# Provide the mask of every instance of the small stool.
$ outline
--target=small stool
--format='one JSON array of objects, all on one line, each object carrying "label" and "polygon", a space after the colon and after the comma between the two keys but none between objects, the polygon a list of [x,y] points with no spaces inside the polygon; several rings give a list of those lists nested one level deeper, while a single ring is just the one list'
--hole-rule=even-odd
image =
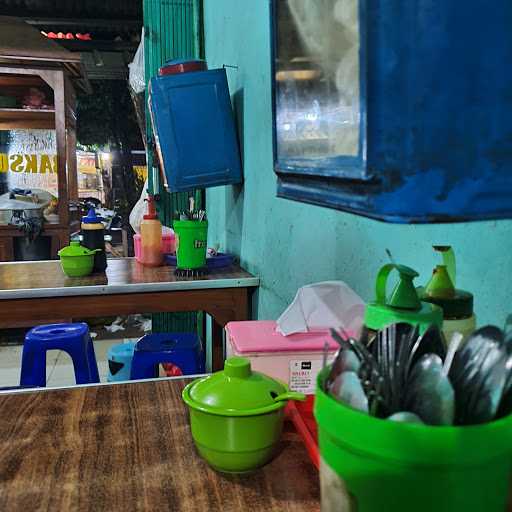
[{"label": "small stool", "polygon": [[61,350],[69,354],[73,362],[76,384],[99,383],[99,377],[93,342],[90,336],[87,324],[83,323],[64,323],[39,326],[34,328],[27,333],[23,347],[20,386],[29,386],[46,387],[46,351],[55,349]]},{"label": "small stool", "polygon": [[109,349],[107,354],[109,371],[107,378],[107,382],[112,382],[125,381],[130,379],[132,361],[136,342],[132,341],[133,342],[128,342],[114,345]]},{"label": "small stool", "polygon": [[178,367],[184,375],[204,373],[205,362],[200,338],[194,333],[164,333],[158,334],[145,335],[136,343],[131,370],[131,379],[134,380],[158,377],[158,365],[162,363],[170,363]]}]

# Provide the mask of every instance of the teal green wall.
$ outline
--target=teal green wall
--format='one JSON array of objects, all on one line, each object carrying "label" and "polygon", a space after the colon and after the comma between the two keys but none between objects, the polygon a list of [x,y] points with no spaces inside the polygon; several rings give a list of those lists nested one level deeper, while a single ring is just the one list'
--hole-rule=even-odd
[{"label": "teal green wall", "polygon": [[336,279],[344,280],[366,300],[373,298],[374,278],[380,266],[387,261],[384,248],[389,248],[396,259],[417,269],[421,274],[418,284],[426,281],[436,260],[431,250],[431,244],[450,244],[454,246],[458,259],[458,286],[475,292],[476,312],[481,322],[503,324],[507,312],[512,312],[512,222],[506,221],[448,225],[410,226],[385,224],[344,213],[276,198],[276,180],[272,167],[269,0],[204,0],[205,48],[208,65],[212,68],[225,64],[239,67],[227,71],[240,130],[245,178],[244,187],[222,187],[208,190],[207,198],[210,227],[209,241],[239,255],[243,266],[261,278],[261,286],[254,302],[254,311],[259,319],[275,319],[292,299],[298,287],[313,282]]}]

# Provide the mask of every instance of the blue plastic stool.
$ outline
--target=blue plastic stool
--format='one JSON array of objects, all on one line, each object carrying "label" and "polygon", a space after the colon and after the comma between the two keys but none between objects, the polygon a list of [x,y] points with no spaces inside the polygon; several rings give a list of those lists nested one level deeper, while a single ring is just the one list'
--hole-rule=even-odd
[{"label": "blue plastic stool", "polygon": [[180,368],[181,372],[185,375],[204,373],[204,355],[200,338],[194,333],[163,333],[159,334],[144,335],[136,344],[131,369],[131,379],[134,380],[158,377],[158,365],[162,363],[171,363]]},{"label": "blue plastic stool", "polygon": [[46,351],[56,349],[61,350],[69,354],[73,362],[76,384],[99,383],[99,377],[94,348],[87,324],[83,323],[62,323],[35,327],[27,333],[23,348],[20,383],[21,386],[29,386],[46,387]]},{"label": "blue plastic stool", "polygon": [[134,341],[114,345],[109,349],[107,354],[108,360],[109,372],[107,378],[107,382],[125,381],[130,379],[132,361],[136,342]]}]

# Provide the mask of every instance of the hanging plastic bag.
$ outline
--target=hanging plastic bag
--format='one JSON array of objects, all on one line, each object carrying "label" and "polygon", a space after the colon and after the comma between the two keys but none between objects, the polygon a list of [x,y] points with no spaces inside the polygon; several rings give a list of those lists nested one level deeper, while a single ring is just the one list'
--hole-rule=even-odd
[{"label": "hanging plastic bag", "polygon": [[129,222],[133,229],[137,234],[140,233],[140,225],[143,219],[145,212],[146,207],[145,202],[148,196],[148,181],[146,178],[140,197],[134,206],[129,216]]},{"label": "hanging plastic bag", "polygon": [[[134,206],[129,216],[129,222],[136,234],[140,234],[140,226],[147,208],[146,204],[146,200],[148,197],[148,181],[146,178],[140,197]],[[162,224],[162,236],[173,235],[174,233],[173,229]]]},{"label": "hanging plastic bag", "polygon": [[138,94],[145,90],[145,73],[144,50],[144,27],[141,34],[141,39],[133,60],[129,65],[129,83],[134,92]]}]

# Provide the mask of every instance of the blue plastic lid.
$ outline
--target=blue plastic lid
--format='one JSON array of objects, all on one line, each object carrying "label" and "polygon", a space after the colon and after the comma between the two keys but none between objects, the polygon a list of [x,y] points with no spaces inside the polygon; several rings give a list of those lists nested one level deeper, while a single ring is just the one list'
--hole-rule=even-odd
[{"label": "blue plastic lid", "polygon": [[175,59],[171,59],[165,62],[163,66],[169,66],[182,64],[195,63],[205,63],[205,60],[201,59],[189,58],[177,58]]},{"label": "blue plastic lid", "polygon": [[197,59],[173,59],[166,62],[163,66],[159,68],[159,76],[171,75],[183,73],[203,71],[207,71],[207,65],[206,61]]},{"label": "blue plastic lid", "polygon": [[82,217],[82,222],[86,224],[93,224],[102,222],[103,219],[97,215],[94,208],[90,208],[88,213],[87,216]]}]

